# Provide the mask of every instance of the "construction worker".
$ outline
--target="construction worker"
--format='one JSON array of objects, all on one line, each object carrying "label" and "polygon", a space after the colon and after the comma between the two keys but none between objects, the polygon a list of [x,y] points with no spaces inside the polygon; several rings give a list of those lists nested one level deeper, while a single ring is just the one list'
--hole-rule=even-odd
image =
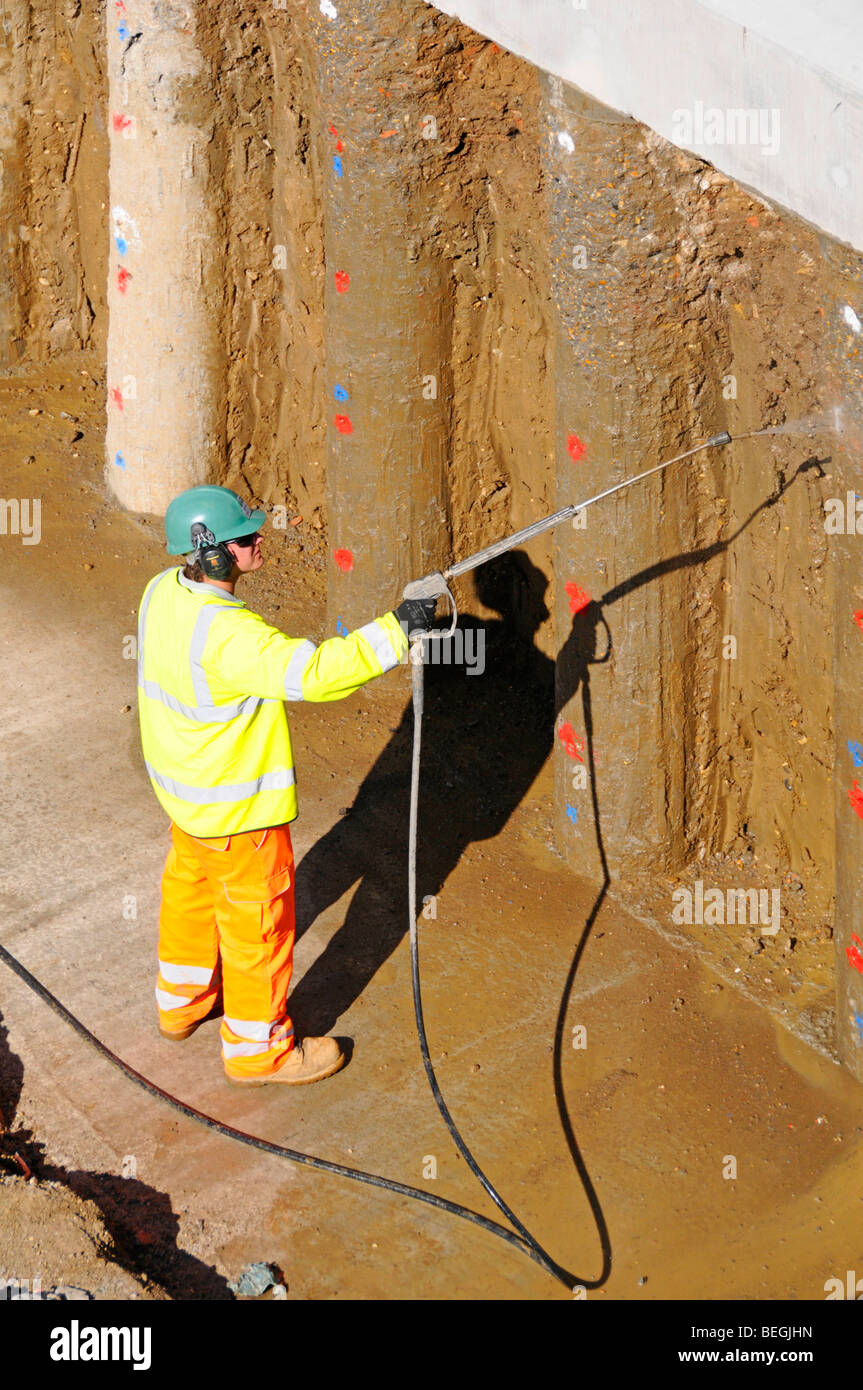
[{"label": "construction worker", "polygon": [[320,643],[289,637],[249,610],[234,591],[237,579],[263,565],[260,530],[266,518],[227,488],[204,484],[181,493],[167,508],[165,527],[168,554],[186,556],[185,567],[170,567],[150,581],[143,594],[138,623],[139,713],[144,760],[158,799],[170,817],[172,842],[163,874],[156,995],[162,1036],[184,1040],[207,1018],[224,1010],[221,1035],[225,1074],[233,1085],[304,1084],[332,1075],[346,1060],[332,1037],[296,1039],[286,1008],[294,944],[294,864],[289,824],[298,814],[296,779],[285,700],[340,700],[406,659],[409,633],[426,630],[433,621],[435,600],[410,600],[353,632]]}]

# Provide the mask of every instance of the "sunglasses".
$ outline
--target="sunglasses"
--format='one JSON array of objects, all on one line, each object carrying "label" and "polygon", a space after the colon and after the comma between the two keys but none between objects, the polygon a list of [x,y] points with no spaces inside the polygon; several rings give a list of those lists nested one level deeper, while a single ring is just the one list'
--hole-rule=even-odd
[{"label": "sunglasses", "polygon": [[239,546],[243,548],[252,548],[260,538],[260,533],[257,532],[252,535],[234,539],[231,543]]}]

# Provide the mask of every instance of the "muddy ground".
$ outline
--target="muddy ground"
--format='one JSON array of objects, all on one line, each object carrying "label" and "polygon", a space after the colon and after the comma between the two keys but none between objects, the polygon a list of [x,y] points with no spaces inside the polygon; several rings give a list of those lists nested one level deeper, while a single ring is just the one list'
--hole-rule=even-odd
[{"label": "muddy ground", "polygon": [[[422,922],[421,949],[429,1037],[442,1088],[470,1145],[518,1214],[595,1298],[823,1298],[825,1280],[861,1266],[859,1087],[812,1042],[811,1009],[829,988],[828,958],[798,973],[797,954],[773,940],[751,955],[747,933],[680,933],[649,913],[649,883],[598,883],[568,870],[554,846],[548,718],[553,703],[547,663],[490,626],[485,675],[429,670],[418,891],[436,896],[436,918]],[[347,702],[292,711],[302,812],[296,824],[298,927],[293,1015],[304,1032],[332,1030],[353,1040],[352,1063],[332,1080],[291,1095],[232,1091],[222,1080],[215,1023],[179,1047],[158,1038],[153,996],[158,886],[168,829],[139,761],[130,637],[143,584],[165,561],[158,526],[120,513],[101,483],[102,379],[97,361],[82,355],[48,371],[19,369],[0,385],[3,475],[9,495],[43,497],[41,544],[3,536],[4,943],[113,1050],[170,1092],[233,1125],[312,1153],[403,1180],[495,1216],[448,1139],[424,1081],[413,1025],[406,932],[405,844],[410,720],[406,668]],[[289,1298],[557,1298],[569,1295],[532,1264],[477,1228],[415,1204],[251,1151],[200,1128],[129,1085],[5,970],[0,978],[0,1107],[5,1117],[0,1278],[36,1278],[106,1297],[232,1298],[228,1285],[250,1261],[272,1262],[283,1274]],[[247,585],[246,601],[290,632],[323,638],[323,576],[306,559],[303,526],[269,534],[270,564]]]}]

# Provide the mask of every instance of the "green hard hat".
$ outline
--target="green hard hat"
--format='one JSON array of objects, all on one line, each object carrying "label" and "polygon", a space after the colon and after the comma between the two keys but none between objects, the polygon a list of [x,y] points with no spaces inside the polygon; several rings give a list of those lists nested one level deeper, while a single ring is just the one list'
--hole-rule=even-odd
[{"label": "green hard hat", "polygon": [[197,548],[190,529],[196,523],[201,523],[213,534],[216,544],[254,534],[266,522],[266,513],[261,510],[253,510],[232,490],[218,485],[200,485],[182,492],[170,502],[165,515],[165,530],[168,553],[177,555],[190,553]]}]

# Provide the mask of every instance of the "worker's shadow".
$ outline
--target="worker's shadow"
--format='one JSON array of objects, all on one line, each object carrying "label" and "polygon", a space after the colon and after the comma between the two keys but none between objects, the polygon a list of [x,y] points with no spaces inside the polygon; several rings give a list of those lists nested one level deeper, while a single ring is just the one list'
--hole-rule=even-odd
[{"label": "worker's shadow", "polygon": [[[7,1030],[0,1013],[0,1176],[20,1176],[22,1181],[32,1176],[39,1183],[58,1183],[79,1197],[95,1203],[114,1248],[105,1251],[94,1244],[90,1263],[95,1268],[98,1260],[115,1264],[139,1278],[143,1275],[175,1300],[230,1300],[234,1297],[225,1280],[215,1270],[178,1247],[179,1224],[168,1195],[138,1180],[126,1159],[129,1176],[63,1168],[47,1160],[43,1145],[27,1128],[14,1124],[23,1086],[24,1065],[9,1046]],[[36,1240],[49,1249],[53,1241],[62,1239],[58,1229],[51,1231],[51,1220],[69,1224],[82,1218],[48,1202],[42,1209],[47,1224],[33,1233]],[[5,1270],[7,1277],[32,1278],[40,1271],[29,1267],[18,1270]],[[15,1197],[7,1187],[3,1197],[9,1228],[8,1210]],[[8,1266],[11,1253],[7,1242],[4,1260]]]},{"label": "worker's shadow", "polygon": [[[822,464],[811,457],[787,479],[781,474],[776,488],[726,540],[660,561],[629,577],[576,614],[556,663],[533,644],[534,635],[549,614],[544,599],[549,582],[523,552],[510,552],[474,572],[475,587],[482,604],[502,614],[499,623],[462,619],[464,653],[476,655],[484,632],[485,672],[471,676],[465,664],[427,666],[417,874],[418,901],[434,897],[439,928],[457,933],[454,923],[469,916],[470,905],[449,898],[444,887],[469,843],[496,838],[526,794],[552,750],[556,716],[574,697],[580,697],[594,830],[603,881],[583,926],[564,984],[555,1027],[553,1081],[561,1125],[595,1219],[602,1249],[602,1269],[597,1279],[578,1279],[587,1289],[603,1285],[612,1267],[608,1229],[574,1133],[564,1094],[562,1064],[567,1013],[579,966],[611,881],[602,830],[600,792],[596,773],[591,667],[609,661],[614,643],[606,613],[620,598],[675,571],[703,563],[727,549],[761,512],[775,505],[800,473]],[[320,913],[357,885],[341,928],[292,992],[288,1006],[300,1034],[330,1032],[407,932],[407,840],[412,712],[409,704],[392,738],[362,784],[349,813],[306,853],[296,870],[297,932],[299,937]]]}]

